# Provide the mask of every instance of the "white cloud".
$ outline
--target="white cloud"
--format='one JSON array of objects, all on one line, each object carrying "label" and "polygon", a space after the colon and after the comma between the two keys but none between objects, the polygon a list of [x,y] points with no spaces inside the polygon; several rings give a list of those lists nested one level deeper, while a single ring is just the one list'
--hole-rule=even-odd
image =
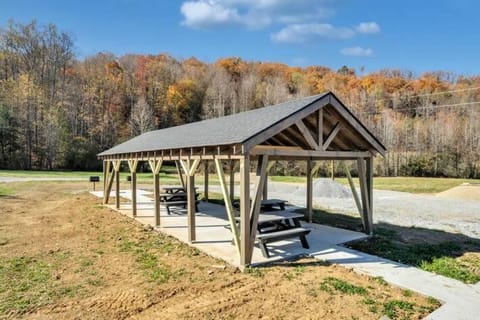
[{"label": "white cloud", "polygon": [[345,48],[340,51],[342,55],[349,56],[368,57],[374,56],[373,55],[373,50],[370,48],[364,48],[357,46],[358,47]]},{"label": "white cloud", "polygon": [[197,28],[205,28],[214,25],[235,23],[240,20],[237,10],[232,8],[227,8],[215,1],[188,1],[183,3],[180,10],[184,17],[183,24],[190,27]]},{"label": "white cloud", "polygon": [[180,11],[184,18],[182,24],[192,28],[206,28],[221,25],[235,24],[244,26],[255,29],[262,28],[277,23],[285,24],[300,23],[323,20],[332,15],[334,10],[328,6],[333,0],[298,0],[294,1],[286,0],[189,0],[182,3]]},{"label": "white cloud", "polygon": [[380,32],[380,28],[378,24],[375,22],[362,22],[355,28],[358,33],[367,34],[373,34],[378,33]]},{"label": "white cloud", "polygon": [[290,43],[301,43],[316,38],[345,39],[353,37],[355,33],[352,29],[348,28],[339,28],[335,27],[330,24],[309,23],[311,24],[292,24],[285,27],[278,32],[272,35],[272,39],[277,42]]}]

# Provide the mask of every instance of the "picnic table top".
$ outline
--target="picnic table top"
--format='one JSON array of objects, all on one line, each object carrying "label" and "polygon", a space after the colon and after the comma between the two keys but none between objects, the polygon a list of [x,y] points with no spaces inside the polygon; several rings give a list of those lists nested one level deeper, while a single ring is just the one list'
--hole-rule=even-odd
[{"label": "picnic table top", "polygon": [[[299,219],[304,217],[304,215],[299,213],[295,213],[288,211],[276,211],[274,212],[262,213],[260,214],[258,219],[258,223],[272,222],[276,221],[280,221],[290,219]],[[240,221],[240,217],[235,217],[236,220]]]},{"label": "picnic table top", "polygon": [[[265,200],[261,200],[261,204],[264,205],[268,205],[283,204],[288,202],[287,200],[275,199],[263,199]],[[233,203],[238,203],[241,201],[237,199],[233,201],[235,202]]]},{"label": "picnic table top", "polygon": [[263,205],[268,205],[283,204],[287,202],[286,200],[276,199],[264,199],[266,200],[262,200],[261,203]]}]

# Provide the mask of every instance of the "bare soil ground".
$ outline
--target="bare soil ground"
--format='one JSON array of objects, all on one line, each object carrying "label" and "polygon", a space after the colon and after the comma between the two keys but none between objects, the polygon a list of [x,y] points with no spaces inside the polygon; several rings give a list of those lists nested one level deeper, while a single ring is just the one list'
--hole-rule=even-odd
[{"label": "bare soil ground", "polygon": [[461,185],[447,190],[436,194],[437,197],[446,198],[456,199],[471,200],[480,200],[480,184],[473,184],[465,183]]},{"label": "bare soil ground", "polygon": [[0,197],[0,318],[61,319],[226,319],[281,319],[290,318],[313,319],[378,319],[383,314],[400,319],[420,319],[439,306],[437,301],[401,289],[388,286],[383,280],[360,275],[342,267],[308,259],[264,268],[249,269],[244,273],[171,238],[146,229],[132,220],[99,205],[97,199],[85,192],[90,185],[83,182],[23,182],[8,184],[14,190],[13,195]]}]

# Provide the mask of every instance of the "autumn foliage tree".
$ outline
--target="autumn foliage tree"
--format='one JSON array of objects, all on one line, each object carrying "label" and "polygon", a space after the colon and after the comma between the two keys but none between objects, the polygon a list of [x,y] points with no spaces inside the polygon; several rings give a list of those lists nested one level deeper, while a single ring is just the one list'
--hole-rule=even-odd
[{"label": "autumn foliage tree", "polygon": [[[180,61],[167,54],[149,55],[128,54],[120,57],[103,52],[79,60],[74,54],[72,38],[52,25],[41,25],[33,22],[28,24],[9,23],[0,33],[0,168],[48,169],[57,168],[82,169],[97,169],[101,164],[96,158],[97,153],[143,132],[236,113],[326,91],[333,91],[375,135],[387,146],[388,152],[385,158],[377,158],[375,164],[376,173],[383,175],[412,175],[466,177],[480,177],[480,76],[468,76],[439,71],[417,75],[405,70],[387,69],[360,75],[352,68],[344,66],[337,70],[321,66],[294,67],[280,63],[246,61],[238,57],[223,58],[209,64],[192,57]],[[282,167],[281,173],[298,172],[301,168],[287,164]]]}]

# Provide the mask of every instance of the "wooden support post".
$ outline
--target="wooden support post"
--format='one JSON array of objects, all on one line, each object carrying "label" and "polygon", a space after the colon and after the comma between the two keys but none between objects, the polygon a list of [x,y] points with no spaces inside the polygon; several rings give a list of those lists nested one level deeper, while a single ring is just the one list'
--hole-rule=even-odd
[{"label": "wooden support post", "polygon": [[180,163],[181,162],[177,160],[175,163],[180,182],[183,188],[185,189],[186,187]]},{"label": "wooden support post", "polygon": [[331,160],[331,178],[333,182],[335,179],[335,160]]},{"label": "wooden support post", "polygon": [[197,169],[201,159],[197,159],[193,160],[189,159],[185,161],[180,160],[180,163],[185,172],[187,183],[187,189],[186,187],[187,195],[187,209],[188,231],[188,238],[189,244],[196,240],[196,223],[195,219],[196,207],[195,182],[195,173]]},{"label": "wooden support post", "polygon": [[248,260],[251,262],[253,250],[254,245],[257,231],[258,221],[261,205],[261,200],[266,179],[267,168],[268,164],[268,155],[263,155],[259,156],[257,170],[257,179],[258,181],[255,192],[255,196],[252,202],[252,206],[250,209],[250,240],[249,255]]},{"label": "wooden support post", "polygon": [[323,147],[323,108],[322,108],[318,110],[317,117],[317,124],[318,134],[317,138],[319,147],[323,150],[325,150]]},{"label": "wooden support post", "polygon": [[132,213],[133,217],[137,217],[137,202],[136,197],[137,193],[136,188],[136,173],[138,164],[138,160],[136,159],[134,160],[128,160],[129,170],[130,168],[131,180],[132,201]]},{"label": "wooden support post", "polygon": [[234,200],[235,192],[234,177],[235,169],[234,171],[235,164],[234,160],[230,160],[229,165],[229,179],[230,201],[233,202]]},{"label": "wooden support post", "polygon": [[207,203],[208,202],[209,184],[209,179],[208,164],[208,160],[205,160],[204,163],[204,199]]},{"label": "wooden support post", "polygon": [[368,234],[372,234],[372,224],[370,220],[369,221],[370,211],[368,201],[368,193],[366,179],[366,175],[365,162],[363,158],[358,158],[357,161],[359,180],[361,193],[362,205],[362,220],[365,227],[365,232]]},{"label": "wooden support post", "polygon": [[307,192],[306,196],[307,208],[307,217],[310,224],[313,220],[313,177],[315,172],[312,167],[312,159],[308,159],[307,162]]},{"label": "wooden support post", "polygon": [[266,177],[263,190],[263,194],[262,198],[263,200],[267,200],[268,198],[268,174],[270,170],[273,166],[275,163],[275,161],[270,161],[268,164],[266,173]]},{"label": "wooden support post", "polygon": [[107,170],[107,180],[108,180],[104,196],[104,204],[108,204],[109,199],[111,190],[113,184],[114,174],[113,170],[111,170],[111,164],[110,160],[107,164],[106,168]]},{"label": "wooden support post", "polygon": [[116,209],[120,209],[120,173],[119,175],[121,162],[120,160],[115,160],[117,161],[113,161],[113,165],[115,174],[115,205]]},{"label": "wooden support post", "polygon": [[240,240],[238,228],[235,219],[235,215],[233,209],[232,203],[230,199],[222,164],[220,159],[215,159],[215,163],[217,174],[219,179],[222,192],[229,221],[233,236],[235,245],[240,256],[241,253],[240,248]]},{"label": "wooden support post", "polygon": [[106,189],[107,176],[106,165],[107,161],[103,160],[103,203],[105,203],[105,199],[106,193],[105,195]]},{"label": "wooden support post", "polygon": [[155,222],[155,226],[160,226],[160,201],[159,197],[160,191],[160,182],[159,175],[161,167],[163,163],[163,160],[149,160],[149,165],[153,174],[154,182],[154,204]]},{"label": "wooden support post", "polygon": [[373,173],[374,169],[373,162],[373,157],[369,157],[367,158],[366,159],[366,182],[368,194],[368,198],[369,216],[369,220],[371,233],[373,233]]},{"label": "wooden support post", "polygon": [[240,159],[240,215],[241,219],[240,226],[240,238],[241,242],[240,249],[241,256],[240,259],[240,263],[242,267],[248,266],[251,262],[251,256],[249,252],[249,248],[251,248],[250,241],[250,172],[250,161],[248,153],[247,155]]},{"label": "wooden support post", "polygon": [[[195,186],[194,175],[187,175],[187,204],[188,226],[188,238],[189,244],[196,240],[196,235],[195,206]],[[191,165],[191,160],[187,160],[189,168]]]}]

